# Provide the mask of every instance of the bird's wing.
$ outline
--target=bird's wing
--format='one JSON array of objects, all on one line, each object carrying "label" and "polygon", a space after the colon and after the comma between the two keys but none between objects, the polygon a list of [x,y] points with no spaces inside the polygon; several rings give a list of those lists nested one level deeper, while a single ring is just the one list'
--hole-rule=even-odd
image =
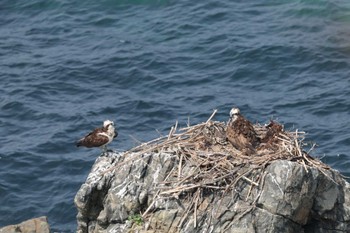
[{"label": "bird's wing", "polygon": [[258,139],[252,124],[247,120],[242,117],[233,122],[230,122],[227,128],[227,137],[231,144],[236,148],[240,150],[244,149],[245,148],[253,148],[258,141]]},{"label": "bird's wing", "polygon": [[107,143],[108,143],[109,139],[108,136],[106,136],[101,128],[97,128],[81,139],[75,144],[78,146],[84,146],[89,148],[94,147],[99,147]]},{"label": "bird's wing", "polygon": [[243,135],[239,132],[237,132],[235,128],[231,126],[230,124],[228,128],[227,126],[226,136],[228,140],[236,149],[241,150],[244,146],[242,139],[244,139]]}]

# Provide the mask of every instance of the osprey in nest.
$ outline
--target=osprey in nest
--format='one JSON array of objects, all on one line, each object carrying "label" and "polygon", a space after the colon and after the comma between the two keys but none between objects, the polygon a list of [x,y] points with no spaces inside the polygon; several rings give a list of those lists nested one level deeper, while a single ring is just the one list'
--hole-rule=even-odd
[{"label": "osprey in nest", "polygon": [[258,145],[260,141],[259,137],[257,135],[251,122],[246,119],[240,114],[240,110],[237,108],[232,108],[230,112],[230,118],[227,125],[226,133],[226,137],[229,142],[237,149],[250,155],[255,153],[255,149]]},{"label": "osprey in nest", "polygon": [[280,142],[281,141],[277,138],[284,132],[283,125],[271,120],[270,123],[265,126],[265,127],[267,130],[265,135],[261,140],[261,144],[259,145],[258,150],[261,149],[268,149],[277,150]]},{"label": "osprey in nest", "polygon": [[111,143],[113,139],[117,137],[119,135],[118,134],[114,126],[114,122],[109,120],[105,120],[103,124],[103,127],[95,129],[84,137],[77,141],[76,144],[77,147],[82,146],[89,148],[96,147],[101,147],[104,153],[105,152],[107,151],[107,144]]}]

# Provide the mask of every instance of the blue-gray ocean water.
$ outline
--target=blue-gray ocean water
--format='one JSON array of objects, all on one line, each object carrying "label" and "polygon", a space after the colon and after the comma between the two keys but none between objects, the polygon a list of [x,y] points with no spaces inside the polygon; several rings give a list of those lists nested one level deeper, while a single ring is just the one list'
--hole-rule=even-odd
[{"label": "blue-gray ocean water", "polygon": [[107,119],[114,120],[118,127],[119,137],[109,147],[119,151],[127,150],[141,141],[146,141],[167,133],[176,120],[184,127],[189,119],[192,124],[206,121],[214,109],[219,109],[214,120],[227,121],[230,108],[234,105],[240,107],[243,114],[253,122],[267,123],[271,117],[286,125],[287,129],[296,129],[307,132],[307,141],[314,142],[318,145],[312,155],[320,159],[345,175],[350,175],[350,6],[349,0],[288,0],[249,1],[213,0],[192,1],[186,0],[85,0],[31,0],[25,1],[1,0],[0,8],[0,226],[17,223],[30,218],[47,215],[54,232],[74,232],[76,228],[76,210],[73,200],[77,191],[85,180],[95,159],[100,153],[99,149],[75,148],[74,142]]}]

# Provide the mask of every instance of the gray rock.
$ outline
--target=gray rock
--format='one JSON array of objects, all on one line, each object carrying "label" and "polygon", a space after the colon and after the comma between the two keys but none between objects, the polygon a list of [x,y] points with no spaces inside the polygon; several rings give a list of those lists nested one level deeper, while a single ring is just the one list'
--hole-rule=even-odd
[{"label": "gray rock", "polygon": [[43,217],[36,218],[25,221],[19,224],[7,226],[6,227],[0,228],[0,233],[50,233],[50,229],[49,225],[47,221],[47,217],[43,216]]},{"label": "gray rock", "polygon": [[[174,167],[175,155],[169,152],[138,155],[130,153],[124,156],[123,153],[100,157],[96,161],[86,181],[81,187],[74,200],[78,210],[78,233],[113,233],[138,232],[142,233],[159,232],[238,232],[256,233],[299,232],[309,233],[314,232],[350,232],[350,186],[335,170],[325,170],[321,171],[315,168],[305,167],[299,163],[283,160],[277,160],[268,165],[264,173],[260,174],[263,180],[259,189],[251,189],[251,185],[243,180],[239,181],[236,188],[221,195],[214,190],[204,193],[200,193],[201,198],[195,213],[186,214],[193,199],[183,196],[164,196],[155,198],[160,191],[161,184],[169,173]],[[136,218],[146,212],[142,222],[137,222]],[[183,173],[192,169],[191,167],[183,167]]]}]

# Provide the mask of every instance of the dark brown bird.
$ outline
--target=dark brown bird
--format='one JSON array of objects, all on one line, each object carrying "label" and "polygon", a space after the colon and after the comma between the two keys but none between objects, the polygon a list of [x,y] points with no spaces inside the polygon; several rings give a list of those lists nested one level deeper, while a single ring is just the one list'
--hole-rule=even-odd
[{"label": "dark brown bird", "polygon": [[280,124],[276,122],[271,120],[269,124],[267,125],[266,126],[267,131],[265,136],[261,139],[261,147],[260,145],[259,149],[275,149],[278,145],[279,141],[278,137],[283,131],[283,126]]},{"label": "dark brown bird", "polygon": [[105,120],[107,121],[104,121],[103,127],[95,129],[84,137],[77,141],[76,144],[77,147],[82,146],[89,148],[96,147],[101,147],[104,153],[105,152],[107,151],[107,144],[108,144],[113,141],[112,140],[118,136],[118,134],[114,126],[114,122],[109,120]]},{"label": "dark brown bird", "polygon": [[228,122],[226,133],[226,137],[229,142],[237,149],[244,152],[251,154],[255,153],[255,149],[259,143],[259,139],[257,135],[251,122],[246,119],[240,114],[240,110],[237,108],[232,108],[230,112],[230,118]]}]

